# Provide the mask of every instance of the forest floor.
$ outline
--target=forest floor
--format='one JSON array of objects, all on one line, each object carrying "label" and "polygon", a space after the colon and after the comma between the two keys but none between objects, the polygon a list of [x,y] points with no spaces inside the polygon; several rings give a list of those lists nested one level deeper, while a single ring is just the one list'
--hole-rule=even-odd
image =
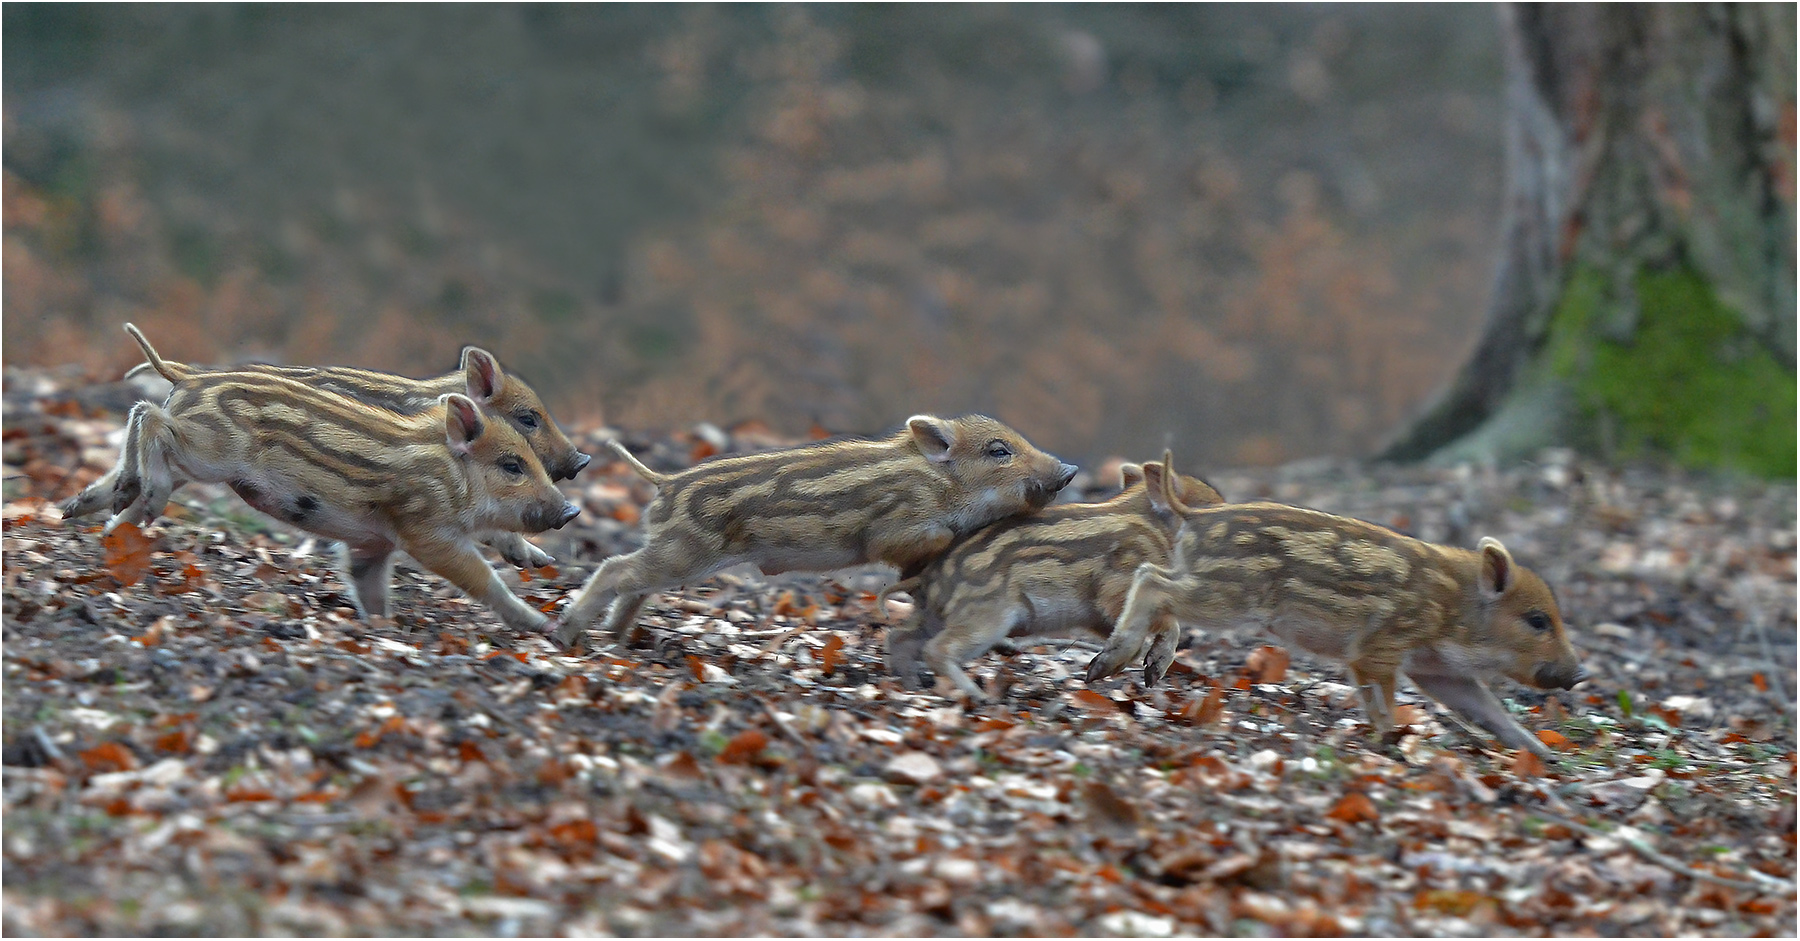
[{"label": "forest floor", "polygon": [[[9,934],[740,934],[1791,935],[1795,934],[1795,487],[1642,468],[1613,469],[1555,453],[1513,470],[1399,468],[1332,462],[1206,475],[1231,500],[1270,498],[1344,513],[1461,546],[1491,534],[1553,583],[1592,680],[1550,695],[1502,682],[1497,690],[1561,755],[1550,767],[1459,728],[1434,704],[1404,689],[1406,735],[1394,750],[1373,748],[1342,669],[1249,635],[1190,633],[1166,685],[1148,691],[1128,675],[1089,688],[1079,680],[1095,646],[1048,644],[980,659],[970,673],[1001,700],[988,706],[900,688],[882,669],[881,569],[817,576],[728,575],[657,598],[646,610],[647,644],[567,657],[539,637],[518,636],[439,579],[402,564],[393,619],[358,621],[319,541],[268,522],[221,488],[188,487],[142,541],[103,545],[97,519],[63,523],[53,505],[111,465],[127,389],[8,369],[5,388],[3,929]],[[558,563],[518,577],[525,598],[552,607],[606,555],[632,547],[649,488],[600,456],[569,489],[587,512],[541,542]],[[627,440],[663,467],[768,438],[743,428]]]}]

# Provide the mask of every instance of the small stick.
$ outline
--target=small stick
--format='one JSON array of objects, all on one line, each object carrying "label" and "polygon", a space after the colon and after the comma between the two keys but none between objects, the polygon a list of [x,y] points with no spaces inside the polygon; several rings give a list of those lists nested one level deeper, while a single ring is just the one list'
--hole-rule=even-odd
[{"label": "small stick", "polygon": [[1763,610],[1761,604],[1754,604],[1751,609],[1749,621],[1755,632],[1768,669],[1767,678],[1775,689],[1777,704],[1785,712],[1791,708],[1791,703],[1781,678],[1781,669],[1774,657],[1764,624]]},{"label": "small stick", "polygon": [[1599,837],[1612,836],[1619,839],[1645,859],[1683,876],[1725,887],[1758,893],[1782,892],[1791,896],[1796,890],[1795,884],[1751,869],[1746,873],[1759,881],[1751,881],[1728,878],[1692,868],[1681,861],[1656,850],[1643,840],[1625,833],[1607,834],[1574,820],[1543,809],[1536,809],[1531,812],[1575,830]]}]

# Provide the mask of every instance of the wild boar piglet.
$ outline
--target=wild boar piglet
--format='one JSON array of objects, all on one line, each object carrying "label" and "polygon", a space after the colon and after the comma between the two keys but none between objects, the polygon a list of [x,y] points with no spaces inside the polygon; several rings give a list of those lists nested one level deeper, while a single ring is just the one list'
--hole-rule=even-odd
[{"label": "wild boar piglet", "polygon": [[1117,628],[1089,667],[1090,682],[1118,671],[1138,656],[1154,623],[1168,615],[1196,627],[1259,626],[1303,650],[1347,663],[1376,737],[1385,740],[1392,730],[1395,683],[1401,674],[1442,704],[1491,732],[1508,746],[1549,756],[1548,749],[1514,720],[1483,681],[1498,674],[1539,689],[1570,688],[1587,678],[1565,631],[1555,597],[1540,576],[1517,564],[1499,540],[1483,537],[1475,551],[1430,544],[1366,522],[1269,502],[1196,509],[1172,494],[1165,498],[1182,519],[1169,565],[1146,563],[1138,568]]},{"label": "wild boar piglet", "polygon": [[[890,628],[887,635],[888,666],[910,689],[915,685],[919,653],[933,672],[980,701],[987,698],[963,671],[961,664],[980,656],[1005,637],[1089,634],[1103,639],[1113,630],[1138,566],[1146,562],[1166,563],[1178,519],[1164,500],[1162,463],[1122,466],[1124,491],[1105,502],[1053,505],[1038,513],[1007,518],[965,536],[913,577],[881,592],[907,591],[914,599],[914,610],[904,625]],[[1179,647],[1179,628],[1173,617],[1158,614],[1144,672],[1146,685],[1161,681]],[[1220,504],[1220,494],[1202,479],[1182,475],[1177,490],[1189,506]]]},{"label": "wild boar piglet", "polygon": [[253,508],[296,527],[343,543],[340,564],[360,614],[385,616],[393,552],[396,548],[490,606],[514,629],[540,628],[545,617],[515,597],[475,548],[474,533],[490,531],[537,532],[564,525],[579,512],[554,485],[524,438],[506,423],[488,420],[470,398],[457,392],[443,395],[437,407],[406,417],[303,382],[264,372],[207,372],[178,382],[164,406],[139,401],[131,413],[111,492],[116,513],[107,530],[123,522],[141,523],[160,515],[174,489],[186,481],[226,483]]},{"label": "wild boar piglet", "polygon": [[[148,361],[127,372],[128,377],[151,368],[173,384],[218,371],[264,373],[303,382],[402,415],[415,415],[437,408],[442,394],[465,393],[480,406],[485,417],[509,423],[527,442],[553,480],[571,479],[592,460],[564,434],[533,388],[517,376],[504,371],[493,354],[474,346],[463,347],[459,369],[435,378],[417,379],[384,372],[339,366],[315,367],[246,364],[216,371],[163,359],[134,325],[127,323],[123,328],[138,342]],[[482,533],[480,540],[496,549],[508,562],[521,567],[537,567],[551,563],[553,558],[515,532]]]},{"label": "wild boar piglet", "polygon": [[751,563],[767,574],[798,570],[824,571],[873,562],[892,564],[907,578],[959,536],[1006,517],[1043,508],[1070,481],[1077,469],[1034,447],[1017,432],[992,418],[976,415],[948,419],[919,414],[891,437],[875,440],[840,439],[763,452],[715,458],[673,475],[654,472],[613,441],[613,451],[660,491],[645,512],[646,540],[642,549],[604,561],[562,615],[554,637],[562,646],[581,646],[587,626],[611,597],[602,633],[609,641],[626,640],[644,601],[653,591],[688,583],[740,563]]}]

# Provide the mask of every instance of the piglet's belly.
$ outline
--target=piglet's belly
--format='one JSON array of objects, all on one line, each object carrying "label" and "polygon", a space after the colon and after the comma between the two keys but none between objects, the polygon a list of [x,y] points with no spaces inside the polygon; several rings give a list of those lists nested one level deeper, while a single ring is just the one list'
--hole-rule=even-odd
[{"label": "piglet's belly", "polygon": [[1266,631],[1286,645],[1299,648],[1311,654],[1343,660],[1349,658],[1354,642],[1353,632],[1343,624],[1304,613],[1279,610],[1267,611],[1245,611],[1226,613],[1211,612],[1214,616],[1183,620],[1204,629],[1258,628]]},{"label": "piglet's belly", "polygon": [[392,533],[377,520],[330,504],[317,495],[294,486],[290,482],[263,478],[246,478],[228,481],[232,489],[253,508],[273,518],[318,535],[358,545],[392,540]]}]

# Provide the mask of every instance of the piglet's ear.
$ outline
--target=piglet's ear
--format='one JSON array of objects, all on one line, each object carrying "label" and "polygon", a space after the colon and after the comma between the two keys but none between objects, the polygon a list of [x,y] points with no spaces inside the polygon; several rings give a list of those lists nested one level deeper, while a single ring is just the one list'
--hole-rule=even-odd
[{"label": "piglet's ear", "polygon": [[1494,595],[1503,594],[1511,587],[1516,577],[1513,561],[1508,551],[1500,541],[1491,537],[1483,537],[1478,544],[1478,550],[1481,555],[1481,574],[1480,583],[1484,592]]},{"label": "piglet's ear", "polygon": [[469,454],[472,445],[485,431],[485,424],[475,403],[468,397],[455,393],[449,393],[440,398],[446,407],[446,439],[453,453],[460,455]]},{"label": "piglet's ear", "polygon": [[1147,479],[1148,466],[1129,462],[1121,463],[1119,468],[1121,479],[1120,485],[1121,489],[1128,489],[1137,484],[1143,482]]},{"label": "piglet's ear", "polygon": [[949,422],[929,415],[919,415],[908,419],[908,427],[915,441],[926,458],[933,462],[944,462],[950,459],[955,440],[955,433]]},{"label": "piglet's ear", "polygon": [[469,346],[464,348],[462,360],[469,397],[478,402],[491,401],[502,389],[505,379],[497,361],[491,354],[477,347]]}]

